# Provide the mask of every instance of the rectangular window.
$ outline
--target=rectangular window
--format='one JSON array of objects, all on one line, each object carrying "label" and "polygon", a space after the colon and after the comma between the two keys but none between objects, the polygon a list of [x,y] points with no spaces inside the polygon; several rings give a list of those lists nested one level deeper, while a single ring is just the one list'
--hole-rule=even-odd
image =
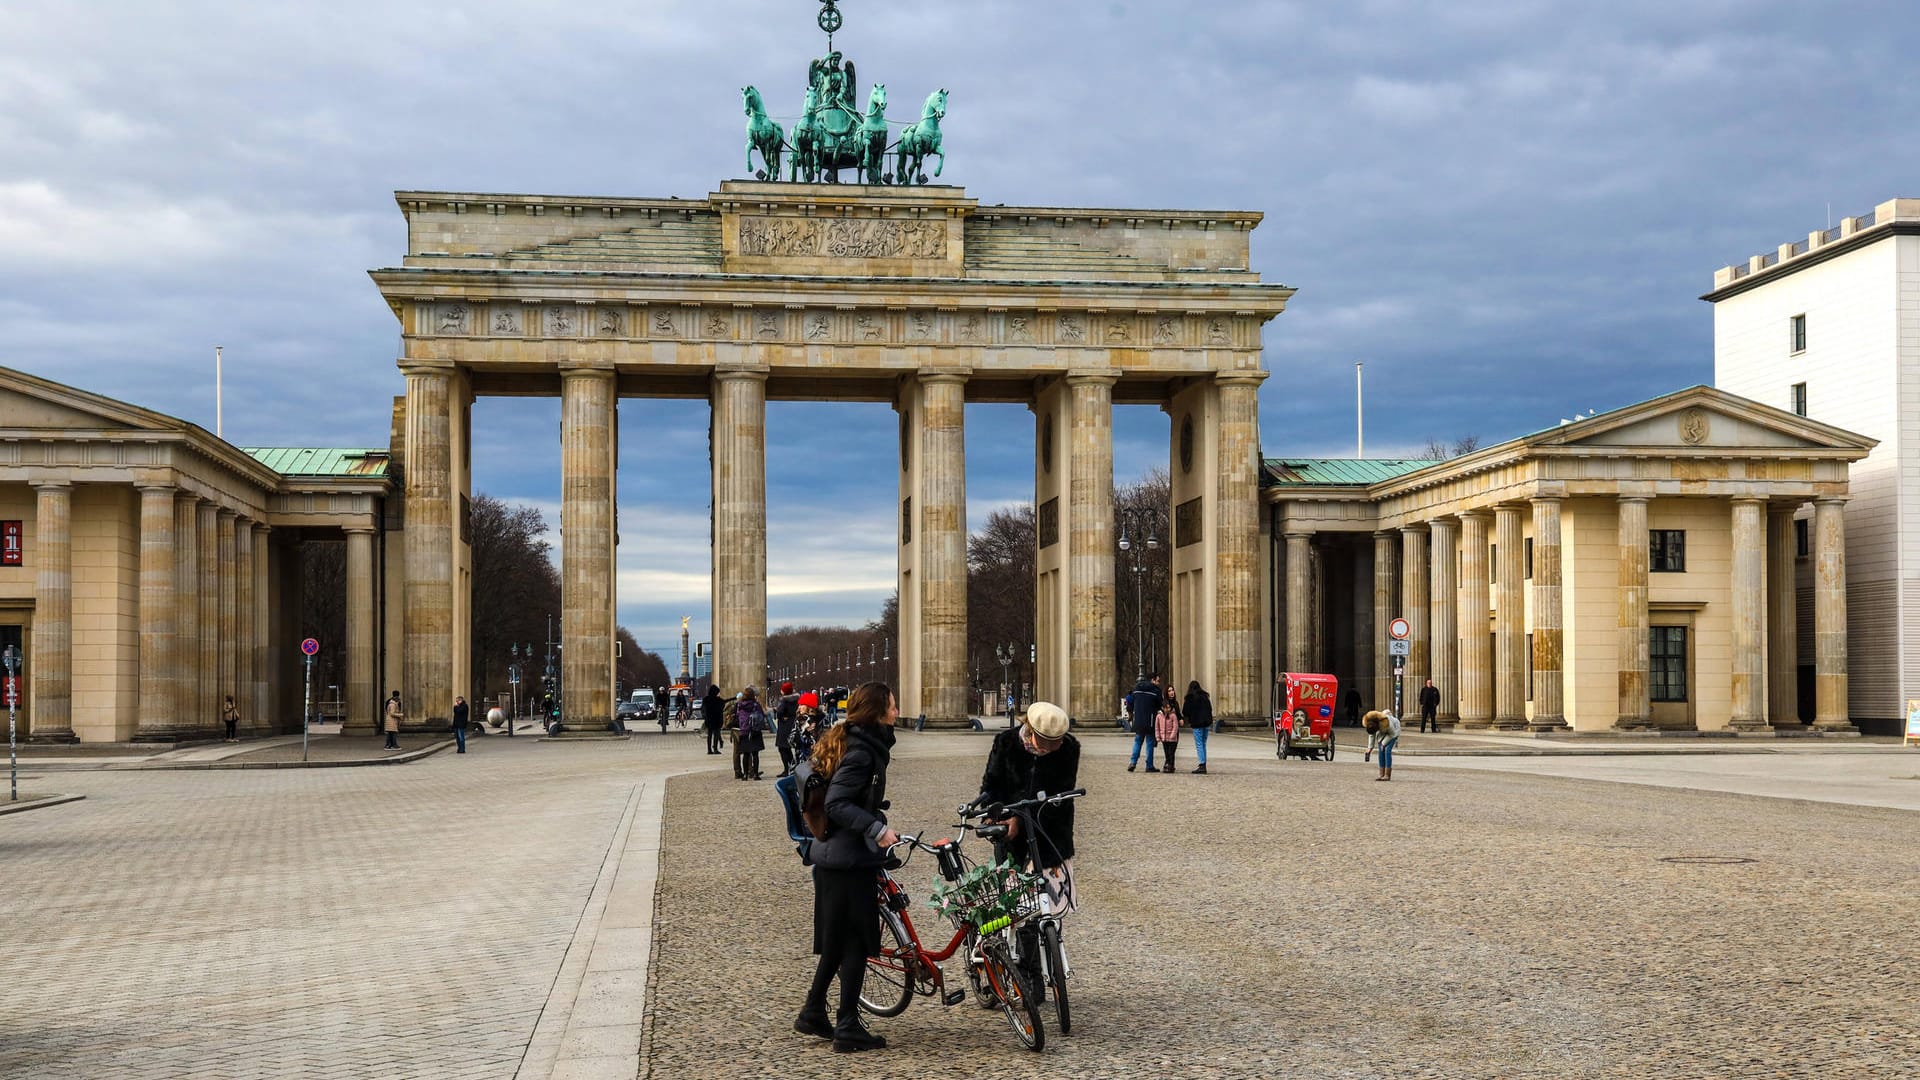
[{"label": "rectangular window", "polygon": [[1807,346],[1806,319],[1805,314],[1799,314],[1792,317],[1790,321],[1790,351],[1794,354],[1804,352]]},{"label": "rectangular window", "polygon": [[1526,692],[1525,699],[1530,702],[1534,700],[1534,693],[1533,634],[1526,634]]},{"label": "rectangular window", "polygon": [[1796,557],[1801,558],[1809,557],[1810,552],[1810,532],[1808,519],[1797,519],[1794,523]]},{"label": "rectangular window", "polygon": [[1685,530],[1654,529],[1650,531],[1649,569],[1653,572],[1685,573]]},{"label": "rectangular window", "polygon": [[1687,626],[1655,626],[1650,629],[1650,699],[1654,702],[1687,702]]},{"label": "rectangular window", "polygon": [[1790,409],[1795,414],[1804,417],[1808,416],[1807,393],[1807,383],[1801,382],[1792,385],[1790,389]]},{"label": "rectangular window", "polygon": [[1524,549],[1524,560],[1525,566],[1524,579],[1531,580],[1534,576],[1533,551],[1534,540],[1526,537],[1523,541]]}]

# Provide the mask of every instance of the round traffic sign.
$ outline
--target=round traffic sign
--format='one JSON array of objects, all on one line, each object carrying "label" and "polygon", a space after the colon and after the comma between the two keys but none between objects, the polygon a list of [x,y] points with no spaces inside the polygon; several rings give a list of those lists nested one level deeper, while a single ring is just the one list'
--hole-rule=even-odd
[{"label": "round traffic sign", "polygon": [[308,656],[316,655],[319,650],[319,644],[317,640],[313,638],[307,638],[302,641],[300,647],[302,653]]},{"label": "round traffic sign", "polygon": [[1404,618],[1395,618],[1390,622],[1389,631],[1391,637],[1397,640],[1404,640],[1410,636],[1410,623]]}]

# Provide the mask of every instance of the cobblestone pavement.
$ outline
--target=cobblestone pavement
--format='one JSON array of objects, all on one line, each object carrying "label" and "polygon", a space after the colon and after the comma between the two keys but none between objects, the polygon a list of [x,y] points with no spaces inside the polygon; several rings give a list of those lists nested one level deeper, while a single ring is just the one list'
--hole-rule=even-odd
[{"label": "cobblestone pavement", "polygon": [[398,768],[70,773],[57,778],[61,790],[87,794],[81,802],[0,818],[0,886],[9,914],[0,921],[0,1077],[514,1077],[639,774],[701,761],[697,739],[678,740],[575,747],[506,738],[476,740],[468,756],[447,752]]},{"label": "cobblestone pavement", "polygon": [[[640,1014],[609,1015],[591,959],[632,924],[614,861],[651,862],[645,820],[630,818],[643,778],[714,766],[668,786],[640,1074],[659,1076],[871,1075],[1600,1077],[1895,1076],[1911,1071],[1920,995],[1905,909],[1920,881],[1909,813],[1407,764],[1392,785],[1370,783],[1365,765],[1276,763],[1263,743],[1218,741],[1213,776],[1125,774],[1122,739],[1088,739],[1080,864],[1086,908],[1070,926],[1077,1030],[1036,1056],[1018,1048],[998,1014],[917,1002],[903,1018],[874,1022],[897,1046],[862,1059],[836,1055],[788,1031],[808,973],[808,881],[779,835],[771,785],[740,783],[689,734],[580,745],[491,738],[396,768],[68,773],[56,781],[86,800],[0,819],[0,1077],[512,1077],[543,1057],[541,1030],[612,1032]],[[901,825],[941,827],[978,777],[983,737],[904,735],[893,792]],[[588,957],[571,1020],[554,1020],[569,955]],[[908,869],[922,928],[930,865]],[[1676,865],[1662,857],[1705,855],[1755,861]],[[545,1046],[556,1076],[569,1074],[565,1046]],[[595,882],[615,884],[595,916]],[[610,851],[625,818],[636,838]]]},{"label": "cobblestone pavement", "polygon": [[[1018,1047],[1000,1015],[919,1000],[901,1018],[871,1022],[895,1044],[883,1053],[850,1059],[789,1031],[811,969],[809,881],[774,827],[765,787],[702,774],[675,779],[668,789],[644,1075],[1380,1077],[1911,1077],[1920,1033],[1919,955],[1905,913],[1920,879],[1910,813],[1510,774],[1401,767],[1393,784],[1373,784],[1369,765],[1280,763],[1245,740],[1217,755],[1213,776],[1126,774],[1118,738],[1088,741],[1078,860],[1085,907],[1069,928],[1075,1031],[1036,1056]],[[906,736],[889,792],[902,827],[943,826],[977,780],[983,748]],[[923,902],[934,872],[924,858],[908,868],[917,925],[933,934],[939,925]]]}]

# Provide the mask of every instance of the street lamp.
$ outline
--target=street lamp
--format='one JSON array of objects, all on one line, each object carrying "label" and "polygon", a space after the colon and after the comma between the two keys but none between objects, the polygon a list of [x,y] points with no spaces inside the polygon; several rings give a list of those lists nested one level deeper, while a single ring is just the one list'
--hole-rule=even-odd
[{"label": "street lamp", "polygon": [[995,646],[995,656],[1003,670],[1003,688],[1009,695],[1007,707],[1008,723],[1009,727],[1014,726],[1017,703],[1017,694],[1012,691],[1011,667],[1017,656],[1017,646],[1012,643]]},{"label": "street lamp", "polygon": [[1143,575],[1147,568],[1141,544],[1132,538],[1145,533],[1144,548],[1148,552],[1159,547],[1156,531],[1158,514],[1149,507],[1121,507],[1119,511],[1121,528],[1118,546],[1123,553],[1127,553],[1136,588],[1136,647],[1137,681],[1146,678],[1144,636]]}]

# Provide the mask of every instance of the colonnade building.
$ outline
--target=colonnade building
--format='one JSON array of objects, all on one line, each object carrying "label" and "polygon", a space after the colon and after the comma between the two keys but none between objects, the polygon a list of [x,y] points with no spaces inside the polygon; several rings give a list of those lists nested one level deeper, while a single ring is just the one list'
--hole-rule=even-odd
[{"label": "colonnade building", "polygon": [[297,730],[302,709],[298,651],[302,585],[300,544],[307,539],[344,539],[348,556],[348,641],[325,644],[346,652],[351,719],[371,730],[379,639],[376,572],[394,485],[387,450],[242,450],[193,424],[11,369],[0,368],[0,642],[25,655],[21,703],[29,740],[41,742],[177,741],[215,737],[225,696],[234,697],[244,735]]},{"label": "colonnade building", "polygon": [[[1373,708],[1391,704],[1390,621],[1402,617],[1412,625],[1405,676],[1407,712],[1426,677],[1441,691],[1440,722],[1468,729],[1789,732],[1857,733],[1848,715],[1847,562],[1844,518],[1849,466],[1872,450],[1873,440],[1711,388],[1697,387],[1569,423],[1446,461],[1268,459],[1265,492],[1281,603],[1275,613],[1288,670],[1335,672]],[[1811,513],[1811,529],[1795,532],[1795,517]]]}]

